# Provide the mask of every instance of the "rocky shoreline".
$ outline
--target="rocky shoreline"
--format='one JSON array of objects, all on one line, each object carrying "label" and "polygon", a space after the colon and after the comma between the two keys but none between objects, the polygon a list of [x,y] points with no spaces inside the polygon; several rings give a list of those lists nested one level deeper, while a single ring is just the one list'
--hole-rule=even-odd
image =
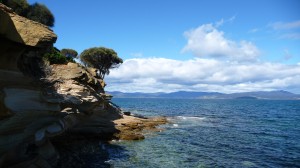
[{"label": "rocky shoreline", "polygon": [[107,146],[112,146],[122,151],[126,149],[120,149],[121,147],[114,145],[109,142],[113,141],[126,140],[128,141],[143,140],[146,134],[150,132],[155,132],[162,131],[162,129],[157,127],[157,126],[168,123],[166,117],[159,117],[143,118],[125,115],[119,119],[113,121],[115,125],[112,130],[116,131],[109,133],[103,133],[96,137],[86,136],[82,135],[75,135],[71,133],[67,133],[53,138],[52,141],[54,145],[57,149],[60,156],[57,165],[54,167],[59,168],[74,168],[72,167],[83,168],[90,167],[91,161],[94,165],[97,161],[100,167],[110,167],[109,163],[105,163],[112,158],[110,158],[110,154],[106,147]]},{"label": "rocky shoreline", "polygon": [[0,167],[12,168],[25,167],[38,168],[65,167],[69,164],[78,167],[86,167],[89,159],[85,153],[89,153],[91,158],[93,152],[106,152],[100,149],[99,142],[106,142],[113,139],[130,140],[139,140],[144,139],[144,130],[150,130],[157,131],[156,126],[167,122],[165,118],[142,118],[124,115],[119,107],[115,106],[110,100],[111,96],[106,94],[104,88],[106,84],[96,73],[96,69],[88,68],[76,63],[58,64],[50,64],[43,56],[52,49],[57,37],[48,27],[36,22],[29,20],[14,13],[11,9],[0,3],[0,19],[1,23],[0,34],[0,148]]},{"label": "rocky shoreline", "polygon": [[143,118],[139,118],[137,117],[124,115],[123,118],[114,121],[115,125],[116,123],[116,128],[119,132],[114,135],[116,139],[125,140],[141,140],[145,138],[146,137],[142,134],[148,131],[162,131],[162,129],[156,127],[163,124],[165,124],[168,122],[166,118],[167,117],[163,117]]}]

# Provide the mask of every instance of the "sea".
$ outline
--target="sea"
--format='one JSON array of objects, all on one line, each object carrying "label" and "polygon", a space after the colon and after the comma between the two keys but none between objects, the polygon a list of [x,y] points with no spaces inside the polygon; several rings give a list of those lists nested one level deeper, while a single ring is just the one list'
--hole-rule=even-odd
[{"label": "sea", "polygon": [[164,130],[160,132],[151,132],[146,133],[146,139],[138,141],[113,141],[108,144],[98,144],[108,151],[108,156],[102,166],[120,168],[208,168],[213,167],[244,168],[273,168],[284,167],[295,168],[300,167],[300,100],[262,100],[244,99],[222,100],[180,99],[113,98],[113,102],[118,105],[125,111],[129,111],[134,114],[146,116],[165,116],[170,120],[168,124],[160,126]]}]

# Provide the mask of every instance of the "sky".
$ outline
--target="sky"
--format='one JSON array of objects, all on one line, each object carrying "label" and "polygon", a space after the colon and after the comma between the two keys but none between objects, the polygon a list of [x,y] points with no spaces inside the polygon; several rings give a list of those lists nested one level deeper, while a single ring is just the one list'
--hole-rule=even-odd
[{"label": "sky", "polygon": [[112,69],[110,74],[105,77],[107,91],[138,92],[162,92],[187,91],[220,92],[224,93],[260,91],[284,90],[300,94],[300,0],[229,0],[225,1],[215,0],[123,0],[89,0],[83,1],[65,0],[61,1],[55,0],[28,0],[29,4],[36,2],[44,4],[51,10],[55,17],[55,25],[53,29],[58,36],[58,41],[54,44],[58,49],[71,48],[77,50],[79,54],[85,49],[102,46],[114,49],[125,62],[116,69]]}]

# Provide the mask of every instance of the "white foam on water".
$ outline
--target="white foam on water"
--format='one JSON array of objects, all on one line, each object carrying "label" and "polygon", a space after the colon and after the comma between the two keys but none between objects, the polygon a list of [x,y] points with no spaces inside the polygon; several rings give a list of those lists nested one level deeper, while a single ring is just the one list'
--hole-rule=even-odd
[{"label": "white foam on water", "polygon": [[166,127],[175,128],[184,128],[194,126],[201,126],[206,124],[206,121],[204,121],[208,118],[204,117],[188,116],[177,116],[173,117],[169,117],[168,120],[170,123],[170,125]]},{"label": "white foam on water", "polygon": [[110,167],[115,167],[113,165],[115,164],[113,162],[115,161],[111,160],[106,160],[108,161],[104,161],[104,163],[110,165]]},{"label": "white foam on water", "polygon": [[110,142],[111,144],[115,144],[123,142],[123,140],[111,140]]},{"label": "white foam on water", "polygon": [[177,118],[175,119],[186,120],[205,120],[206,118],[207,117],[203,117],[189,116],[178,116],[174,118]]}]

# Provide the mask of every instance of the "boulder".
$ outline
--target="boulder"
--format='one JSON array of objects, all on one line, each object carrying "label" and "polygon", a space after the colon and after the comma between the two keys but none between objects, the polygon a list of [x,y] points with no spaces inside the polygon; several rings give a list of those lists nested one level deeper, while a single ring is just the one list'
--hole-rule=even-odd
[{"label": "boulder", "polygon": [[0,18],[1,24],[0,31],[0,35],[5,38],[14,42],[20,43],[20,44],[28,46],[37,47],[46,47],[53,44],[56,41],[57,37],[53,32],[53,31],[46,26],[40,23],[30,20],[18,15],[11,10],[11,9],[0,3]]}]

